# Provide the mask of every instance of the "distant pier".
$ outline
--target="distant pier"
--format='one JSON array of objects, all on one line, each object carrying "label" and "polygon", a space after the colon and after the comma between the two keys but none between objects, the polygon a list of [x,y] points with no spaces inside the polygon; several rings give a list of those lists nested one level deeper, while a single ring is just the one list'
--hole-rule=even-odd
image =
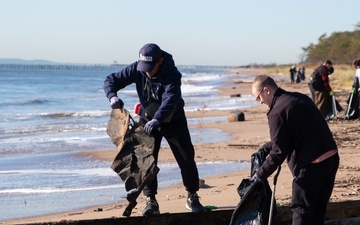
[{"label": "distant pier", "polygon": [[80,65],[64,64],[0,64],[0,70],[69,70],[94,71],[92,70],[99,71],[118,70],[124,65],[118,64],[105,65],[99,64],[92,64],[86,65],[78,64]]}]

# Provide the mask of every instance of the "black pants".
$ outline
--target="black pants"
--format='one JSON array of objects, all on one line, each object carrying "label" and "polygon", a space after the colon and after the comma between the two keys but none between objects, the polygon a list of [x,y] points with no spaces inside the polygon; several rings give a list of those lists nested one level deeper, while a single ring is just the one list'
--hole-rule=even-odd
[{"label": "black pants", "polygon": [[339,165],[339,155],[335,153],[335,155],[319,163],[310,163],[305,168],[301,169],[298,176],[294,178],[292,188],[292,199],[291,208],[293,212],[292,225],[323,225],[325,217],[327,205],[333,190],[336,173]]},{"label": "black pants", "polygon": [[[162,137],[166,139],[177,162],[179,166],[184,186],[187,191],[193,193],[199,191],[199,177],[197,167],[194,158],[194,148],[191,139],[184,110],[180,109],[182,110],[179,117],[178,115],[169,123],[162,123],[159,133],[158,131],[154,132],[155,142],[155,147],[154,156],[156,164],[158,160],[158,155],[161,143]],[[144,187],[143,192],[144,196],[154,196],[157,194],[158,182],[156,177],[149,185]]]},{"label": "black pants", "polygon": [[290,72],[290,77],[291,83],[294,83],[295,79],[295,72]]}]

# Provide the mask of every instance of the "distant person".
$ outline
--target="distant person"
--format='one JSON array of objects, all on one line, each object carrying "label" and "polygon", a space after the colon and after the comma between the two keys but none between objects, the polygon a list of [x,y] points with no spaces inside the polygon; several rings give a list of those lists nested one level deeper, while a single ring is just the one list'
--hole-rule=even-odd
[{"label": "distant person", "polygon": [[[199,189],[199,178],[197,166],[194,159],[194,148],[192,143],[184,110],[184,101],[181,94],[181,74],[176,67],[172,55],[160,49],[158,45],[151,43],[143,46],[139,52],[139,60],[127,66],[117,73],[113,73],[107,76],[104,83],[104,90],[112,108],[123,108],[124,103],[118,96],[118,91],[129,85],[134,83],[135,85],[141,106],[147,113],[146,118],[141,118],[141,122],[144,124],[144,130],[147,134],[155,136],[155,146],[154,157],[157,164],[159,150],[161,145],[161,141],[163,137],[167,140],[171,149],[180,168],[181,173],[184,186],[188,193],[185,207],[193,212],[199,212],[204,211],[204,207],[200,203],[197,193]],[[155,197],[157,193],[158,185],[157,177],[149,185],[144,187],[143,193],[147,198],[145,207],[143,211],[143,216],[154,216],[160,214],[159,206]]]},{"label": "distant person", "polygon": [[357,90],[357,96],[356,95],[354,97],[356,98],[357,97],[358,107],[358,113],[359,115],[358,120],[360,120],[360,60],[359,58],[356,62],[356,67],[354,83],[352,87],[355,90]]},{"label": "distant person", "polygon": [[296,83],[300,83],[301,82],[300,75],[300,69],[299,69],[296,76]]},{"label": "distant person", "polygon": [[333,92],[329,82],[329,75],[333,73],[334,69],[332,66],[332,62],[330,60],[326,60],[321,66],[316,69],[315,70],[312,75],[311,80],[312,87],[315,91],[314,96],[314,101],[316,105],[319,109],[323,116],[324,116],[327,120],[330,113],[331,115],[332,109],[332,100]]},{"label": "distant person", "polygon": [[288,92],[278,87],[274,80],[270,76],[262,75],[255,78],[252,85],[252,93],[261,104],[266,104],[270,110],[267,113],[271,141],[262,146],[267,149],[268,155],[264,162],[250,180],[257,182],[264,181],[286,160],[293,177],[292,184],[292,190],[291,209],[293,213],[292,218],[292,225],[323,225],[324,223],[327,205],[333,190],[336,175],[339,164],[339,157],[336,143],[333,138],[332,134],[326,121],[320,112],[308,96],[297,92]]},{"label": "distant person", "polygon": [[353,88],[356,90],[357,87],[357,93],[358,93],[356,97],[357,97],[358,101],[357,100],[358,104],[358,113],[359,115],[358,120],[360,120],[360,60],[359,58],[356,62],[356,68],[355,77],[356,77],[354,81]]},{"label": "distant person", "polygon": [[290,68],[289,73],[290,71],[290,79],[291,83],[294,83],[295,81],[295,77],[297,70],[296,69],[296,65],[295,64]]},{"label": "distant person", "polygon": [[355,69],[355,75],[352,87],[351,93],[347,102],[349,104],[346,112],[345,119],[350,119],[354,120],[356,119],[360,120],[360,59],[356,59],[358,60],[354,60],[353,65]]},{"label": "distant person", "polygon": [[305,68],[303,65],[300,69],[299,67],[298,74],[299,75],[297,75],[300,81],[304,81],[305,79]]}]

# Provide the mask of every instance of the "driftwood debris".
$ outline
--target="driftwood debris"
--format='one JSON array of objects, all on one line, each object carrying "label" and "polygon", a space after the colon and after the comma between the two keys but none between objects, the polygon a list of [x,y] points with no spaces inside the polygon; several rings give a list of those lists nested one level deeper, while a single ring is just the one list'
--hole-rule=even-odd
[{"label": "driftwood debris", "polygon": [[257,147],[258,149],[259,145],[255,144],[228,144],[229,147]]}]

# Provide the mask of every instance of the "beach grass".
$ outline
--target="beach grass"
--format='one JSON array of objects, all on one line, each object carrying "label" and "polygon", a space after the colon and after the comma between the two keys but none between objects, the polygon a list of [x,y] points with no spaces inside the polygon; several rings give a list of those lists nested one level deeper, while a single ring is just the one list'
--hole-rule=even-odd
[{"label": "beach grass", "polygon": [[331,77],[331,86],[335,89],[348,89],[350,90],[353,83],[354,78],[355,70],[352,66],[346,65],[335,65],[334,68],[334,73]]}]

